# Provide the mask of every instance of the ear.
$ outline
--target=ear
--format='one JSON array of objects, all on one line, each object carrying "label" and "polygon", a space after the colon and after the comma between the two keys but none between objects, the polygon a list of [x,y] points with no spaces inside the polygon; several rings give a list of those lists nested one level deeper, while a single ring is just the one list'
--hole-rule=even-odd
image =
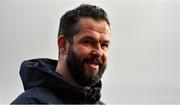
[{"label": "ear", "polygon": [[65,55],[66,55],[68,46],[68,42],[64,36],[65,35],[60,35],[58,38],[58,46],[60,54]]}]

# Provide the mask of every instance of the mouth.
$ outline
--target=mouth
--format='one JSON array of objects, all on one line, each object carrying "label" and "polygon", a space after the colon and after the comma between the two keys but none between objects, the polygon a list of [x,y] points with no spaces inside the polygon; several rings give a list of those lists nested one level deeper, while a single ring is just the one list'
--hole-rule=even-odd
[{"label": "mouth", "polygon": [[92,71],[93,71],[96,70],[94,71],[98,70],[103,63],[102,64],[102,59],[98,58],[92,58],[90,59],[86,59],[84,63],[86,68]]},{"label": "mouth", "polygon": [[93,70],[98,70],[99,68],[99,64],[98,63],[86,62],[85,63],[86,68],[88,68],[90,70],[95,71]]}]

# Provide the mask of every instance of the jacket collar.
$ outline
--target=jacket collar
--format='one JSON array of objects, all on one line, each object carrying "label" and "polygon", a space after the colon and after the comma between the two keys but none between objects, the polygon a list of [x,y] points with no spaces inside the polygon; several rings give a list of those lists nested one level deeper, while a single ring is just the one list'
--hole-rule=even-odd
[{"label": "jacket collar", "polygon": [[101,95],[100,93],[102,85],[101,81],[100,81],[89,89],[87,90],[84,89],[73,85],[68,82],[68,81],[64,79],[62,75],[61,75],[56,72],[55,71],[57,63],[57,61],[55,60],[44,58],[40,58],[42,59],[35,59],[24,61],[21,66],[20,73],[20,75],[22,79],[25,91],[26,90],[35,87],[44,87],[48,88],[54,92],[54,94],[58,95],[62,99],[66,102],[79,103],[94,103],[100,100]]}]

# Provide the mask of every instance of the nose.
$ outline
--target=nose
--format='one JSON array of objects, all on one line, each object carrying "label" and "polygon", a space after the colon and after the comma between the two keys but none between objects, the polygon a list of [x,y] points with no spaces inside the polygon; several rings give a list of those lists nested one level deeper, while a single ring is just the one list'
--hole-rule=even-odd
[{"label": "nose", "polygon": [[103,54],[102,50],[98,48],[99,49],[93,49],[92,51],[92,55],[95,57],[101,57]]}]

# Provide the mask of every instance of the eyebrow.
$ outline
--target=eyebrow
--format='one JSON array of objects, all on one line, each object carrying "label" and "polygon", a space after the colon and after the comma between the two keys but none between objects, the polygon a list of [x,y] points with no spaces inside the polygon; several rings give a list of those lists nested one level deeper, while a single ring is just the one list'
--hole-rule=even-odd
[{"label": "eyebrow", "polygon": [[103,43],[110,44],[110,41],[109,40],[106,40],[102,41]]},{"label": "eyebrow", "polygon": [[[85,37],[81,39],[83,40],[85,39],[96,40],[94,37],[90,36],[85,36]],[[101,42],[105,43],[110,44],[110,41],[108,40],[100,40],[100,42]],[[98,42],[99,42],[99,41],[98,41]]]}]

